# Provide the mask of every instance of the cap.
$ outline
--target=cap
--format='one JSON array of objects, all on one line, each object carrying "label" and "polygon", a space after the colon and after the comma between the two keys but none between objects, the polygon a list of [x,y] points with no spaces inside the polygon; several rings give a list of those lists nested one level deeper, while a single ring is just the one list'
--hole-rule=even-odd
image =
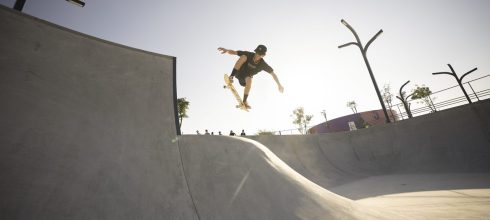
[{"label": "cap", "polygon": [[267,47],[263,45],[258,45],[256,49],[254,50],[257,54],[264,55],[265,55],[267,51]]}]

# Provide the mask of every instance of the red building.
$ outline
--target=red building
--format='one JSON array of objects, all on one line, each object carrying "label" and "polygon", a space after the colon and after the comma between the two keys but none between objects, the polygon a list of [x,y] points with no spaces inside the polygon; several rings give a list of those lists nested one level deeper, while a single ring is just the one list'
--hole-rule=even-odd
[{"label": "red building", "polygon": [[[337,132],[348,131],[356,129],[360,129],[381,124],[385,124],[386,122],[384,114],[382,110],[372,110],[374,111],[360,112],[362,113],[353,114],[333,119],[323,123],[317,125],[309,129],[309,134],[322,133],[328,133]],[[388,109],[388,115],[391,119],[395,118],[397,120],[396,114]]]}]

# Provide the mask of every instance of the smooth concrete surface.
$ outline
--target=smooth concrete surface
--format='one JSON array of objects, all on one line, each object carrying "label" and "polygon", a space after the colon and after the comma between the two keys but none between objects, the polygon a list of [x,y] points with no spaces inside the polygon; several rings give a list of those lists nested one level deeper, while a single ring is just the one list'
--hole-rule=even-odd
[{"label": "smooth concrete surface", "polygon": [[380,208],[380,210],[389,210],[412,219],[490,219],[490,152],[490,99],[459,107],[391,124],[350,132],[318,135],[272,136],[253,136],[247,137],[258,141],[266,146],[301,175],[330,191],[342,196],[356,201],[356,204],[362,204]]},{"label": "smooth concrete surface", "polygon": [[[395,123],[349,132],[313,135],[266,136],[250,136],[249,138],[256,140],[268,147],[294,169],[309,179],[326,188],[335,187],[372,176],[402,174],[425,174],[429,173],[433,175],[452,173],[490,173],[490,99],[471,104]],[[490,187],[490,182],[486,185]]]},{"label": "smooth concrete surface", "polygon": [[0,219],[279,219],[487,219],[490,208],[488,204],[489,172],[490,103],[486,101],[400,122],[347,133],[305,136],[265,136],[245,138],[218,136],[176,136],[174,96],[174,58],[134,49],[93,38],[47,23],[0,6],[0,97]]},{"label": "smooth concrete surface", "polygon": [[490,219],[490,148],[488,132],[490,114],[490,99],[472,104],[397,123],[350,132],[318,135],[226,137],[218,136],[183,136],[179,138],[179,146],[183,155],[182,159],[190,190],[201,218],[208,219],[405,219]]},{"label": "smooth concrete surface", "polygon": [[173,57],[146,52],[107,42],[61,28],[0,6],[0,219],[198,219],[190,197],[182,170],[179,150],[174,140],[176,135],[173,100]]},{"label": "smooth concrete surface", "polygon": [[393,212],[374,209],[369,206],[354,203],[350,200],[337,195],[315,184],[292,169],[265,146],[255,141],[246,138],[221,136],[181,136],[179,140],[179,146],[183,155],[182,159],[190,190],[201,219],[410,219]]},{"label": "smooth concrete surface", "polygon": [[490,189],[464,189],[433,191],[429,191],[406,193],[394,194],[359,200],[357,204],[364,204],[384,210],[389,210],[405,216],[410,216],[411,219],[459,219],[463,220],[472,219],[490,219],[490,214],[489,210],[490,202]]}]

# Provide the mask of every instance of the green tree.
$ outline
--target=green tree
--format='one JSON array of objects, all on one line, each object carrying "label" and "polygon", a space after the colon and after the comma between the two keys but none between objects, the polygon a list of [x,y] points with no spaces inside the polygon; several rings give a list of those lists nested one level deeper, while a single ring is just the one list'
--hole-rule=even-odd
[{"label": "green tree", "polygon": [[187,111],[189,107],[190,103],[191,102],[187,101],[185,97],[183,98],[181,98],[177,99],[177,104],[179,123],[179,131],[181,131],[181,129],[183,118],[188,118]]},{"label": "green tree", "polygon": [[350,108],[351,108],[351,109],[355,115],[356,113],[357,115],[357,103],[354,101],[349,101],[351,102],[347,102],[346,106]]},{"label": "green tree", "polygon": [[298,107],[293,111],[293,115],[290,116],[293,117],[293,124],[296,124],[298,127],[298,131],[302,134],[306,134],[307,132],[307,127],[311,120],[313,116],[314,115],[305,115],[303,107]]},{"label": "green tree", "polygon": [[431,109],[431,112],[435,112],[436,111],[435,107],[432,102],[430,96],[432,93],[432,92],[429,88],[424,85],[420,86],[416,85],[416,89],[413,90],[411,99],[414,100],[420,100],[419,104],[420,103],[424,104]]}]

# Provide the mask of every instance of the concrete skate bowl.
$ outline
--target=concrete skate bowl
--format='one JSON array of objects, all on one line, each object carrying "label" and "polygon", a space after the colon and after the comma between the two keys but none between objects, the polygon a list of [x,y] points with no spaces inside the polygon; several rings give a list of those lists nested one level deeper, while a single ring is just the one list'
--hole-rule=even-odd
[{"label": "concrete skate bowl", "polygon": [[[387,168],[380,163],[365,171],[352,161],[352,155],[339,148],[336,154],[347,156],[343,163],[340,157],[330,161],[336,166],[325,166],[314,160],[309,167],[293,147],[310,144],[302,141],[303,137],[292,138],[287,148],[280,150],[275,140],[271,140],[272,149],[284,160],[279,158],[264,145],[250,139],[212,136],[177,136],[175,114],[175,58],[126,47],[91,37],[0,7],[0,53],[8,55],[0,57],[0,191],[0,219],[425,219],[422,215],[383,209],[332,193],[327,187],[339,187],[383,173]],[[473,167],[480,167],[476,171],[486,173],[487,164],[478,160],[489,154],[477,147],[473,155],[478,159],[459,172],[465,173]],[[380,132],[411,126],[407,125],[389,125],[378,128]],[[488,119],[486,115],[475,129],[486,128],[488,138]],[[315,169],[333,169],[337,168],[347,170],[321,173]],[[442,163],[433,167],[452,171],[454,166],[447,167]],[[357,149],[359,159],[364,160],[363,149]],[[472,117],[477,117],[482,108],[478,105]],[[344,134],[353,137],[369,130]],[[333,143],[331,137],[327,135],[321,142]],[[398,170],[411,172],[407,163]],[[481,132],[475,135],[476,141],[483,141]],[[348,139],[339,134],[339,144]],[[453,137],[448,143],[456,142],[460,139]],[[382,145],[381,151],[389,147]]]},{"label": "concrete skate bowl", "polygon": [[267,136],[261,136],[249,137],[269,147],[279,157],[302,175],[325,188],[351,199],[359,199],[388,194],[422,191],[483,188],[490,188],[490,180],[488,174],[490,170],[490,99],[480,102],[443,111],[391,124],[349,132],[315,135]]},{"label": "concrete skate bowl", "polygon": [[[0,122],[0,219],[324,219],[378,219],[379,212],[353,203],[306,180],[276,158],[257,142],[252,143],[248,140],[224,138],[195,140],[191,137],[177,139],[175,112],[175,58],[135,49],[87,36],[14,11],[0,6],[0,54]],[[249,160],[237,162],[243,152],[248,152]],[[212,158],[214,154],[226,158]]]},{"label": "concrete skate bowl", "polygon": [[[469,208],[461,205],[475,204],[482,213],[466,217],[484,219],[489,217],[488,211],[481,211],[488,208],[488,190],[490,186],[489,166],[490,131],[489,126],[490,100],[480,102],[443,111],[387,125],[350,132],[319,135],[297,136],[267,136],[249,137],[264,144],[294,169],[310,180],[335,193],[354,200],[374,201],[378,203],[385,199],[384,204],[408,197],[411,202],[407,207],[417,207],[420,211],[424,206],[432,208],[427,215],[452,218],[458,217],[458,215],[451,216],[451,211]],[[432,204],[413,200],[424,198]],[[445,206],[454,208],[453,210],[442,208]]]}]

